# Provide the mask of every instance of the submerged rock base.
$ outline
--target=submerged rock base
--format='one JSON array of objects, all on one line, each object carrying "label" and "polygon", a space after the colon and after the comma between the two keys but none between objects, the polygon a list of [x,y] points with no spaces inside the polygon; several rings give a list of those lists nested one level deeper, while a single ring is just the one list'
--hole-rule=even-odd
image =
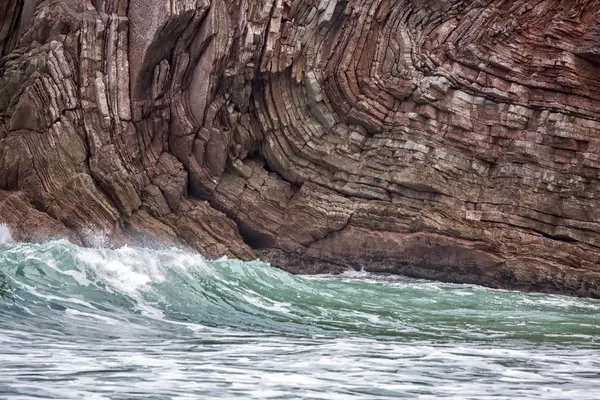
[{"label": "submerged rock base", "polygon": [[593,0],[560,1],[448,0],[13,0],[0,4],[0,222],[8,224],[17,240],[40,240],[60,236],[85,245],[96,245],[100,231],[103,245],[137,244],[189,246],[210,257],[265,258],[278,266],[299,273],[334,272],[348,267],[499,287],[600,297],[600,3]]}]

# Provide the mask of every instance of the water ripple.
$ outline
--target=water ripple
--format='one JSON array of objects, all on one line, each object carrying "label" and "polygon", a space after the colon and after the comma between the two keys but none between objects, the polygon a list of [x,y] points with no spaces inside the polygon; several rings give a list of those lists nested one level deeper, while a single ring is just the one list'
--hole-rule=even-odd
[{"label": "water ripple", "polygon": [[481,287],[430,282],[398,277],[385,277],[352,271],[340,276],[297,277],[255,261],[247,263],[234,260],[207,261],[198,256],[174,249],[158,251],[132,248],[113,250],[79,248],[64,241],[39,245],[16,244],[0,251],[0,399],[196,399],[200,398],[305,399],[459,398],[464,399],[596,399],[600,384],[600,301],[486,289]]}]

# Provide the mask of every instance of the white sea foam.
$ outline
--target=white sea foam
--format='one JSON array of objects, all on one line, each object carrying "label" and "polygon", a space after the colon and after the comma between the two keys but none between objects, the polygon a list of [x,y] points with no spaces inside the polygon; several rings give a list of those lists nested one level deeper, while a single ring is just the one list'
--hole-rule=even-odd
[{"label": "white sea foam", "polygon": [[152,283],[159,283],[164,282],[166,278],[162,271],[158,259],[147,251],[141,251],[138,249],[124,247],[117,250],[89,249],[80,249],[76,256],[79,261],[83,264],[85,268],[89,269],[99,278],[104,282],[109,284],[116,291],[130,296],[136,298],[142,293],[151,290]]},{"label": "white sea foam", "polygon": [[363,269],[357,270],[349,268],[341,274],[342,277],[351,278],[367,278],[372,276],[373,275],[369,272],[368,272]]},{"label": "white sea foam", "polygon": [[[341,277],[299,278],[260,264],[226,260],[207,262],[197,255],[177,250],[155,251],[128,247],[116,250],[83,249],[61,241],[45,245],[19,245],[0,253],[9,284],[16,289],[0,310],[0,394],[7,387],[16,398],[140,398],[152,397],[186,399],[242,397],[252,399],[279,397],[324,399],[421,398],[525,398],[595,400],[600,389],[596,314],[580,304],[598,305],[598,301],[543,295],[526,295],[456,285],[384,278],[356,271]],[[31,316],[16,307],[31,306]]]}]

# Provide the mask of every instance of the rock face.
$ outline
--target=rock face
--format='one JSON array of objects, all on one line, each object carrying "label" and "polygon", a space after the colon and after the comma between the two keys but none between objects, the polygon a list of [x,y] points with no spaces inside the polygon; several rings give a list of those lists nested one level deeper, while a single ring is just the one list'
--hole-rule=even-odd
[{"label": "rock face", "polygon": [[159,244],[190,246],[211,257],[263,258],[297,273],[336,272],[351,266],[376,271],[498,287],[600,297],[600,2],[591,0],[49,0],[8,0],[0,4],[0,217],[22,241],[61,236],[86,245]]}]

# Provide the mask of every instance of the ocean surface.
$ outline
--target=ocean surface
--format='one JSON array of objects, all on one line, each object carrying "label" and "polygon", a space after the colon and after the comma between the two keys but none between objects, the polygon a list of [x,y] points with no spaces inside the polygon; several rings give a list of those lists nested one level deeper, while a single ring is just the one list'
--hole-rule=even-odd
[{"label": "ocean surface", "polygon": [[45,244],[10,244],[0,250],[0,399],[375,399],[398,398],[441,399],[600,399],[600,300],[494,290],[481,287],[430,282],[399,277],[385,277],[352,271],[339,276],[294,276],[263,263],[226,260],[207,261],[200,256],[173,249],[159,251],[127,247],[116,250],[80,248],[62,240]]}]

